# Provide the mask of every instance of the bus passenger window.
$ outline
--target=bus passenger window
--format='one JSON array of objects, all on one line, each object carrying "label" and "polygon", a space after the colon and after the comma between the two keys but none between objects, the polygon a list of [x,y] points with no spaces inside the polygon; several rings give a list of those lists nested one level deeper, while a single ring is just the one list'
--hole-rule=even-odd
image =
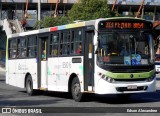
[{"label": "bus passenger window", "polygon": [[89,53],[92,53],[92,44],[90,42],[89,47]]},{"label": "bus passenger window", "polygon": [[53,48],[51,54],[53,56],[57,56],[58,54],[58,46],[53,46]]},{"label": "bus passenger window", "polygon": [[16,58],[16,49],[14,49],[10,51],[10,57],[12,58]]},{"label": "bus passenger window", "polygon": [[27,55],[29,58],[33,58],[37,57],[37,37],[36,36],[32,36],[28,38],[28,46]]},{"label": "bus passenger window", "polygon": [[68,50],[68,46],[65,44],[63,44],[62,47],[62,55],[68,55],[69,54]]},{"label": "bus passenger window", "polygon": [[82,50],[82,46],[80,42],[76,51],[76,54],[81,54]]},{"label": "bus passenger window", "polygon": [[42,55],[42,60],[45,60],[46,58],[46,50],[43,50]]},{"label": "bus passenger window", "polygon": [[11,39],[13,40],[9,40],[9,58],[16,58],[17,49],[16,44],[16,39]]},{"label": "bus passenger window", "polygon": [[24,49],[21,54],[21,57],[24,58],[26,57],[26,50]]}]

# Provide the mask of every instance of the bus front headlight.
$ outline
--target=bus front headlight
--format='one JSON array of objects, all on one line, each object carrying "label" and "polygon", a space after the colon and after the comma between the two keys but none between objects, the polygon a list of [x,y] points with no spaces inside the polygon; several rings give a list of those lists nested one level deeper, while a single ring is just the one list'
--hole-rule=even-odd
[{"label": "bus front headlight", "polygon": [[101,77],[101,78],[110,83],[112,83],[116,81],[112,78],[103,74]]},{"label": "bus front headlight", "polygon": [[146,79],[146,82],[151,82],[153,80],[155,80],[153,79],[157,76],[154,75]]}]

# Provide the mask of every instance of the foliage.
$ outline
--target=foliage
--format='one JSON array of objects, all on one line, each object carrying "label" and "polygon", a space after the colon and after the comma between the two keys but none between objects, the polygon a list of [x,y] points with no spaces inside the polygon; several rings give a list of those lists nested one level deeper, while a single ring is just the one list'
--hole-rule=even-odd
[{"label": "foliage", "polygon": [[115,13],[111,11],[109,7],[108,8],[107,0],[80,0],[79,2],[74,4],[71,9],[68,13],[68,16],[71,21],[78,20],[90,20],[100,18],[105,18],[115,16]]},{"label": "foliage", "polygon": [[32,27],[35,29],[39,29],[42,23],[42,21],[37,20],[34,26]]},{"label": "foliage", "polygon": [[52,16],[47,16],[45,17],[44,18],[44,19],[40,21],[37,21],[35,25],[34,24],[34,29],[39,29],[40,27],[43,28],[51,27],[55,26],[62,25],[69,23],[68,18],[64,16],[50,17]]},{"label": "foliage", "polygon": [[44,28],[56,26],[61,25],[67,24],[72,22],[76,20],[91,20],[99,18],[104,18],[116,16],[120,16],[117,11],[113,12],[112,12],[110,8],[108,7],[107,0],[79,0],[79,2],[74,4],[71,9],[68,13],[68,17],[64,16],[59,16],[55,17],[47,16],[41,21],[37,21],[35,26],[33,27],[36,29],[38,29],[44,27]]}]

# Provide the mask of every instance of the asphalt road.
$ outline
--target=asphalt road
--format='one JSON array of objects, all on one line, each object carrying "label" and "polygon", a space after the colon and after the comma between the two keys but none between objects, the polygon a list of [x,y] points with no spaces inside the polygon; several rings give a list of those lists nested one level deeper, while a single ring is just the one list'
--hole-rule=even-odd
[{"label": "asphalt road", "polygon": [[[160,111],[160,107],[159,109],[160,103],[160,80],[158,77],[157,82],[157,91],[153,93],[144,93],[136,94],[132,95],[130,99],[125,101],[122,101],[115,96],[113,95],[102,96],[98,95],[88,95],[88,99],[87,99],[83,102],[75,102],[69,95],[65,93],[49,92],[40,92],[39,94],[32,96],[28,96],[25,91],[25,89],[23,89],[15,87],[8,85],[5,84],[5,78],[4,73],[0,72],[0,107],[10,107],[12,106],[21,107],[63,107],[68,108],[66,107],[70,108],[65,110],[73,111],[75,109],[71,109],[74,108],[77,110],[76,108],[81,108],[78,112],[82,112],[80,110],[83,110],[83,108],[88,108],[89,111],[90,112],[95,111],[95,107],[100,107],[102,107],[103,108],[96,111],[100,112],[104,107],[113,108],[111,107],[118,108],[123,107],[127,108],[132,107],[134,108],[135,107],[143,108],[148,107],[155,108],[153,107],[159,108],[158,111]],[[94,107],[94,108],[89,110],[90,106],[91,108]],[[155,113],[153,114],[158,116],[158,114]],[[117,115],[119,116],[119,114],[115,114]],[[156,76],[160,77],[159,75]],[[59,112],[60,113],[61,109]]]}]

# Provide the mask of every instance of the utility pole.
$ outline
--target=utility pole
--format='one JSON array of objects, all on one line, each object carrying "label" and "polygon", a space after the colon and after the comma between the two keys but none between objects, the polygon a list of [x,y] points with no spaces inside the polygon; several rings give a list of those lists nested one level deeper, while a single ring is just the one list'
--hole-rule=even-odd
[{"label": "utility pole", "polygon": [[57,0],[56,3],[56,5],[54,13],[54,17],[58,16],[57,15],[57,11],[58,5],[59,0]]},{"label": "utility pole", "polygon": [[26,7],[25,14],[25,18],[28,18],[28,2],[30,1],[26,0]]},{"label": "utility pole", "polygon": [[40,22],[41,18],[41,0],[38,0],[38,19]]},{"label": "utility pole", "polygon": [[143,7],[145,0],[142,1],[142,2],[136,15],[136,17],[137,19],[139,15],[141,10]]},{"label": "utility pole", "polygon": [[113,6],[112,7],[112,11],[114,11],[115,6],[117,2],[117,0],[114,0]]}]

